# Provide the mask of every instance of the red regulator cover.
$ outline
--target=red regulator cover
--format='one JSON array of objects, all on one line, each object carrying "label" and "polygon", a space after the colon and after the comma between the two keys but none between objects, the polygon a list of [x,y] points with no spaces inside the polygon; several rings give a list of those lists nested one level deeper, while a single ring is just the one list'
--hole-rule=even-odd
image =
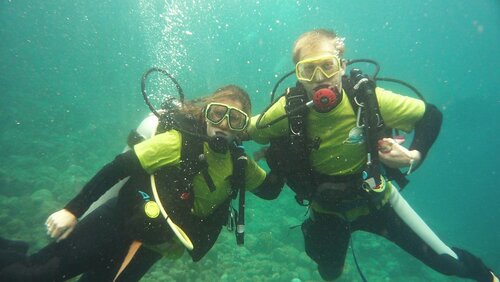
[{"label": "red regulator cover", "polygon": [[333,90],[329,88],[321,88],[315,92],[312,98],[313,98],[313,102],[316,110],[320,112],[327,112],[334,108],[339,102],[339,97],[337,93]]}]

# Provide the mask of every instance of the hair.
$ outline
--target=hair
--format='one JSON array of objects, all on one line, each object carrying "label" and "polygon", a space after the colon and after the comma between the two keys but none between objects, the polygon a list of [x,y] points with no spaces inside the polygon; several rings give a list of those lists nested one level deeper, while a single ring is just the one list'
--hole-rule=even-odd
[{"label": "hair", "polygon": [[201,122],[204,118],[203,111],[208,104],[214,102],[218,102],[224,99],[229,99],[240,102],[242,105],[242,109],[250,118],[251,114],[251,102],[250,98],[248,94],[245,90],[238,86],[234,85],[227,85],[218,89],[210,95],[204,97],[198,98],[185,102],[182,111],[186,114]]},{"label": "hair", "polygon": [[330,30],[326,29],[315,29],[304,33],[300,35],[294,43],[292,51],[293,61],[296,65],[300,59],[301,55],[301,51],[305,48],[314,48],[318,47],[325,41],[330,42],[334,48],[338,51],[338,56],[341,58],[345,50],[344,45],[344,38],[339,38],[335,31]]}]

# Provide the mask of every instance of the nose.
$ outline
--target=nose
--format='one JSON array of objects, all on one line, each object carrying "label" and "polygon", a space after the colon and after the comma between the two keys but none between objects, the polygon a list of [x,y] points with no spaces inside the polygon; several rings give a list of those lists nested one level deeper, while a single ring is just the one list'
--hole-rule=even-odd
[{"label": "nose", "polygon": [[319,82],[325,80],[326,78],[326,77],[320,69],[321,68],[317,67],[313,75],[313,79],[315,82]]},{"label": "nose", "polygon": [[222,121],[220,121],[222,122],[218,124],[218,127],[224,130],[228,130],[229,129],[228,120],[227,116],[225,117],[224,117]]}]

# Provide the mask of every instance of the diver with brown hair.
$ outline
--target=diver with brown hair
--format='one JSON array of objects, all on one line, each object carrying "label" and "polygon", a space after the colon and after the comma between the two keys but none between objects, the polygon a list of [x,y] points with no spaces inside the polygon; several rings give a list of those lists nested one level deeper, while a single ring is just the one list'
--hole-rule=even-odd
[{"label": "diver with brown hair", "polygon": [[[242,148],[237,142],[238,136],[248,125],[251,106],[248,94],[238,86],[228,85],[217,90],[212,95],[185,103],[175,115],[176,126],[159,123],[156,135],[146,140],[139,140],[133,149],[119,155],[111,162],[103,167],[63,209],[52,214],[46,222],[48,232],[55,241],[32,255],[14,259],[0,267],[0,281],[63,281],[84,273],[81,281],[138,281],[156,261],[163,257],[178,258],[187,250],[194,261],[200,260],[214,244],[222,228],[227,223],[230,203],[240,188],[240,195],[246,191],[262,192],[271,184],[265,172],[253,161],[246,157]],[[78,220],[95,201],[117,182],[130,176],[117,197],[110,200],[96,209],[79,221]],[[16,248],[21,255],[26,249]],[[6,240],[6,245],[13,242]]]}]

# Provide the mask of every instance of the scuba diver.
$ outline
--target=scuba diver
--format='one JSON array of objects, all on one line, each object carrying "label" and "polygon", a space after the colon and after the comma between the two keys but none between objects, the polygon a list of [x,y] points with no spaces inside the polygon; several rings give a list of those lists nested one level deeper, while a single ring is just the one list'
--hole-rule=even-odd
[{"label": "scuba diver", "polygon": [[[324,280],[333,280],[340,277],[344,268],[346,253],[352,233],[358,230],[370,232],[386,238],[428,266],[441,273],[486,282],[499,281],[493,272],[478,258],[463,249],[449,247],[440,240],[402,197],[392,181],[397,182],[401,188],[408,183],[405,176],[413,172],[421,165],[438,135],[442,121],[442,114],[435,106],[418,99],[400,95],[376,86],[374,78],[364,74],[358,69],[352,69],[349,75],[345,74],[348,62],[342,58],[344,51],[344,39],[338,37],[332,30],[316,29],[304,33],[294,42],[293,50],[294,72],[298,81],[295,86],[287,89],[285,93],[258,116],[253,117],[247,131],[248,137],[261,144],[271,143],[265,154],[266,160],[272,172],[283,179],[296,195],[297,202],[309,208],[309,216],[302,225],[306,254],[317,263],[319,273]],[[410,148],[402,146],[402,140],[391,136],[392,129],[415,133]],[[282,188],[268,194],[277,197]],[[401,172],[399,168],[406,168],[406,173]]]},{"label": "scuba diver", "polygon": [[[159,116],[143,121],[143,126],[155,125],[155,135],[145,140],[137,132],[129,136],[129,144],[133,149],[118,155],[114,160],[103,167],[63,209],[52,214],[46,222],[48,234],[56,240],[32,255],[26,256],[27,244],[18,241],[0,240],[0,248],[9,247],[8,251],[0,252],[0,281],[64,281],[83,273],[79,281],[138,281],[156,261],[163,257],[175,259],[180,257],[186,249],[194,262],[198,261],[212,248],[224,224],[237,225],[235,231],[238,244],[243,244],[244,224],[244,191],[252,191],[257,195],[272,185],[264,170],[246,156],[237,136],[248,126],[251,104],[248,94],[238,86],[229,85],[219,89],[209,96],[186,102],[182,100],[177,110],[152,111]],[[94,202],[118,181],[128,178],[116,197],[99,206],[85,217],[80,218]],[[240,206],[239,213],[230,203],[239,193]],[[228,223],[228,218],[234,218],[238,221]],[[276,186],[281,187],[284,183],[277,183]]]}]

